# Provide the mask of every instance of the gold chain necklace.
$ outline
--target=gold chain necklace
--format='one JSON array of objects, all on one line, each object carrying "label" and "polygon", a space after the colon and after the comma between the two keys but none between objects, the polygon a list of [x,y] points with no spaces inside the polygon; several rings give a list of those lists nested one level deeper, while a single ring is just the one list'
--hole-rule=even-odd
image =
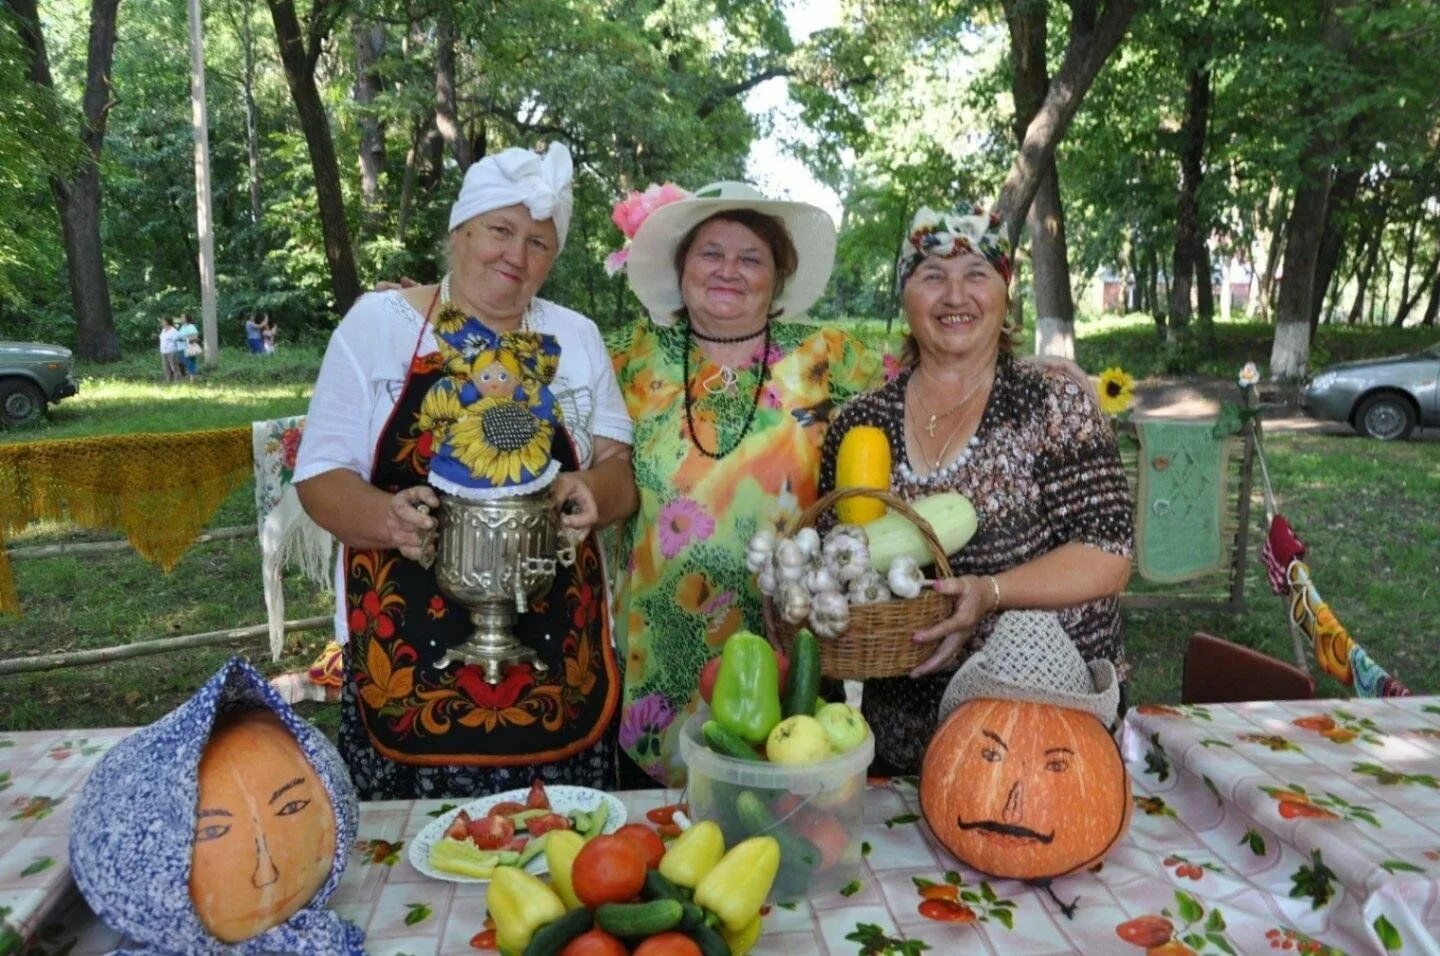
[{"label": "gold chain necklace", "polygon": [[[923,412],[929,416],[929,421],[924,427],[929,437],[934,438],[938,422],[960,410],[976,393],[980,387],[986,383],[987,379],[982,377],[973,385],[957,403],[947,410],[940,413],[932,413],[921,396],[918,387],[913,391],[913,395],[921,406]],[[907,395],[912,393],[907,389]]]}]

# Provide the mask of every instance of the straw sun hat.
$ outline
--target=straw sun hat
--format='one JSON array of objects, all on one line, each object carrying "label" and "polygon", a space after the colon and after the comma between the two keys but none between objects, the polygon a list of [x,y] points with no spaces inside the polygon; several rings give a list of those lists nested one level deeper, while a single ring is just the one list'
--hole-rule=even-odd
[{"label": "straw sun hat", "polygon": [[1030,611],[1009,611],[1001,614],[993,631],[983,648],[970,656],[952,678],[942,698],[939,710],[940,721],[964,701],[980,698],[997,698],[1056,705],[1093,714],[1108,728],[1116,721],[1119,693],[1116,670],[1109,660],[1084,661],[1054,612]]},{"label": "straw sun hat", "polygon": [[632,288],[658,326],[671,326],[676,321],[675,314],[683,305],[674,260],[676,249],[690,230],[716,213],[729,210],[750,210],[774,217],[782,222],[795,245],[798,261],[796,271],[771,305],[789,319],[803,315],[823,294],[833,267],[836,245],[836,230],[828,212],[807,203],[767,199],[757,188],[741,182],[720,181],[701,188],[690,197],[661,206],[650,213],[632,240],[626,270]]}]

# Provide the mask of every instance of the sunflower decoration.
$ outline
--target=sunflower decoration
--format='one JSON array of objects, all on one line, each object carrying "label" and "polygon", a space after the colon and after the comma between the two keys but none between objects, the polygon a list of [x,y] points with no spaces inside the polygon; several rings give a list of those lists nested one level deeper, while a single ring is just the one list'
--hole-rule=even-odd
[{"label": "sunflower decoration", "polygon": [[1107,415],[1113,417],[1121,415],[1130,409],[1134,396],[1134,379],[1120,367],[1114,366],[1104,370],[1099,377],[1099,396],[1101,409]]},{"label": "sunflower decoration", "polygon": [[437,381],[422,401],[418,425],[432,430],[437,451],[431,463],[430,483],[440,490],[476,501],[533,493],[547,486],[560,468],[551,453],[559,418],[559,408],[549,388],[557,367],[560,349],[553,336],[526,331],[497,334],[474,318],[466,318],[463,323],[436,329],[437,346],[445,361],[446,376]]}]

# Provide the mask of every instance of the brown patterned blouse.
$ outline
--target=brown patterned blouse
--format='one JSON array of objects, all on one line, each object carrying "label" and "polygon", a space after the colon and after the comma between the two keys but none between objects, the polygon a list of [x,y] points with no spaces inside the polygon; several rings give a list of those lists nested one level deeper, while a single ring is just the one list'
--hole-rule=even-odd
[{"label": "brown patterned blouse", "polygon": [[[892,451],[891,492],[908,501],[943,491],[958,491],[972,500],[980,526],[975,537],[949,560],[956,574],[999,574],[1069,543],[1083,543],[1124,557],[1133,557],[1133,504],[1112,430],[1085,389],[1057,369],[1021,363],[1002,353],[991,392],[976,433],[954,462],[923,478],[911,471],[904,433],[904,406],[909,370],[884,386],[849,401],[834,419],[823,446],[820,481],[821,494],[834,488],[836,454],[844,434],[852,427],[871,424],[886,431]],[[866,681],[863,707],[876,735],[877,755],[895,771],[915,772],[934,728],[939,700],[953,672],[946,672],[916,681],[905,677]],[[1058,611],[1062,624],[1086,660],[1105,658],[1114,661],[1122,679],[1128,674],[1117,600],[1112,596]],[[994,626],[994,615],[982,619],[968,643],[972,651],[982,645]]]}]

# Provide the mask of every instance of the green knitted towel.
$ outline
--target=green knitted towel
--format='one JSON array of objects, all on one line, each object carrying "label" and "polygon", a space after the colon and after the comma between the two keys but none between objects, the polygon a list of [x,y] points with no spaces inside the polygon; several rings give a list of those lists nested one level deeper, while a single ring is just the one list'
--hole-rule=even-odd
[{"label": "green knitted towel", "polygon": [[1214,422],[1146,421],[1136,423],[1140,443],[1137,503],[1137,566],[1142,578],[1159,583],[1174,583],[1199,577],[1225,567],[1228,559],[1222,533],[1229,445],[1213,435]]}]

